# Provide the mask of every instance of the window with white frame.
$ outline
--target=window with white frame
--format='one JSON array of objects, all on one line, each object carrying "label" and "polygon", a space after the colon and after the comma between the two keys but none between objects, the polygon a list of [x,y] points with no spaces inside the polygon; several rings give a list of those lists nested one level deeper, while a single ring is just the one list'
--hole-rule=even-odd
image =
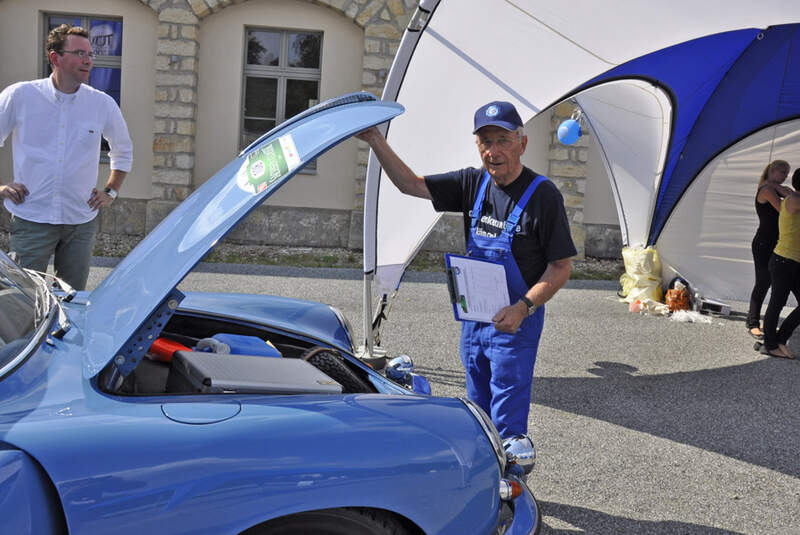
[{"label": "window with white frame", "polygon": [[[110,95],[119,105],[121,96],[121,66],[123,22],[121,18],[89,16],[87,15],[44,13],[44,32],[42,43],[46,42],[47,36],[51,30],[62,24],[81,26],[89,32],[92,49],[95,55],[89,81],[89,85]],[[46,50],[43,46],[44,54],[42,72],[44,76],[49,76],[52,70]],[[101,138],[101,148],[105,154],[109,149],[106,139]]]},{"label": "window with white frame", "polygon": [[258,28],[248,27],[245,31],[246,43],[244,64],[243,103],[240,142],[240,149],[245,147],[278,124],[318,103],[321,72],[322,33],[297,30]]}]

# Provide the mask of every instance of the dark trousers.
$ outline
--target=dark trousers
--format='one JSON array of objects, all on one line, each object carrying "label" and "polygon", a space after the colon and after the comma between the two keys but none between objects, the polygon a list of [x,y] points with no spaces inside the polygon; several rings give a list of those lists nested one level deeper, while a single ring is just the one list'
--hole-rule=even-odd
[{"label": "dark trousers", "polygon": [[773,254],[769,263],[769,268],[771,276],[772,288],[770,300],[764,318],[764,344],[767,349],[772,350],[776,349],[780,343],[785,345],[800,322],[800,306],[796,307],[783,322],[779,331],[777,327],[780,314],[788,299],[789,293],[793,293],[800,304],[800,263],[778,255]]},{"label": "dark trousers", "polygon": [[760,327],[760,321],[761,309],[767,293],[771,284],[771,277],[769,267],[770,259],[776,243],[772,240],[766,241],[756,236],[753,240],[751,245],[755,270],[755,284],[751,293],[750,302],[747,318],[747,325],[748,329]]}]

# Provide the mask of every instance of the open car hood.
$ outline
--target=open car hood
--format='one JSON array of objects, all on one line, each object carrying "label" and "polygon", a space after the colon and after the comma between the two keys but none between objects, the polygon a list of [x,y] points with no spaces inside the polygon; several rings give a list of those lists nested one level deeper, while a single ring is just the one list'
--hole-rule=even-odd
[{"label": "open car hood", "polygon": [[303,166],[340,142],[369,127],[387,121],[403,112],[401,104],[382,102],[369,93],[355,93],[324,102],[283,123],[260,138],[206,182],[176,208],[128,255],[87,298],[83,373],[86,378],[92,378],[112,360],[124,376],[134,369],[183,297],[176,287],[195,265],[248,214],[297,173]]}]

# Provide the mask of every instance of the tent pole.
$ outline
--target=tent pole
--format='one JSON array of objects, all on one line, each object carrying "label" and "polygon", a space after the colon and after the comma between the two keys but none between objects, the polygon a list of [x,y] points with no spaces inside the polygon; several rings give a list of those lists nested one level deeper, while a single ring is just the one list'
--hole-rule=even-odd
[{"label": "tent pole", "polygon": [[363,314],[362,314],[364,333],[364,354],[360,356],[363,358],[373,358],[373,331],[370,311],[372,302],[371,291],[373,279],[373,272],[364,274],[363,299]]}]

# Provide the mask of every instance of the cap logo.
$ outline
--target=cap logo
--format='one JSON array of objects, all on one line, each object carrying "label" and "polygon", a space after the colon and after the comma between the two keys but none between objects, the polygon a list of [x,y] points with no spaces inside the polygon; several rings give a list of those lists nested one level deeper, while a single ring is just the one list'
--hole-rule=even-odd
[{"label": "cap logo", "polygon": [[499,110],[497,106],[493,105],[487,108],[485,114],[488,117],[492,117],[496,116],[499,112]]}]

